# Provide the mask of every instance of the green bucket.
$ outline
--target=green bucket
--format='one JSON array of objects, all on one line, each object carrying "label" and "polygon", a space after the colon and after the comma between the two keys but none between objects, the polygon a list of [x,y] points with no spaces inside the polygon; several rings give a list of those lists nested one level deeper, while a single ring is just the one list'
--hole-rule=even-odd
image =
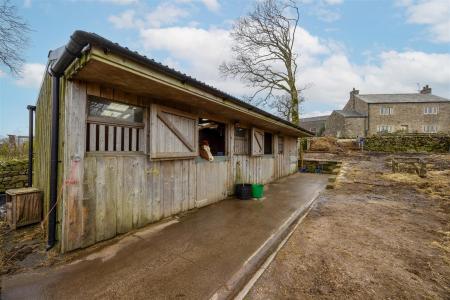
[{"label": "green bucket", "polygon": [[252,184],[252,197],[255,198],[262,198],[264,194],[264,185],[262,184]]}]

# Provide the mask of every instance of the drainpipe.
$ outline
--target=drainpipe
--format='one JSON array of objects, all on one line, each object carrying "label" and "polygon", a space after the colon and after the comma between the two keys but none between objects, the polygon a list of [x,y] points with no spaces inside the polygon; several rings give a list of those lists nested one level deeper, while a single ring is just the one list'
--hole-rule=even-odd
[{"label": "drainpipe", "polygon": [[32,183],[33,159],[33,126],[34,122],[33,117],[34,111],[35,113],[36,106],[28,105],[27,108],[29,111],[29,139],[28,160],[28,187],[32,187]]},{"label": "drainpipe", "polygon": [[49,72],[52,77],[52,105],[51,136],[51,154],[50,177],[49,209],[48,224],[48,231],[47,250],[50,250],[56,244],[56,225],[57,221],[56,206],[58,195],[58,163],[59,127],[60,79],[63,75],[65,70],[76,57],[80,56],[81,53],[86,44],[83,40],[77,39],[77,33],[74,33],[68,43],[52,64]]}]

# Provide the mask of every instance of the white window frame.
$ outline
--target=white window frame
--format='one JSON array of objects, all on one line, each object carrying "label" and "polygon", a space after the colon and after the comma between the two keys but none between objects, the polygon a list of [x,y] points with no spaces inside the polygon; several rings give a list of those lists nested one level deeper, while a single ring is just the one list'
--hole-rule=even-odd
[{"label": "white window frame", "polygon": [[393,107],[387,107],[384,106],[380,107],[380,115],[392,115],[394,114],[394,110]]},{"label": "white window frame", "polygon": [[380,133],[392,133],[393,129],[394,128],[390,125],[378,125],[377,128],[377,132]]},{"label": "white window frame", "polygon": [[438,106],[428,106],[424,108],[424,114],[427,115],[437,115],[439,110]]},{"label": "white window frame", "polygon": [[429,124],[427,125],[423,125],[423,132],[426,133],[437,133],[438,131],[438,126],[433,124]]}]

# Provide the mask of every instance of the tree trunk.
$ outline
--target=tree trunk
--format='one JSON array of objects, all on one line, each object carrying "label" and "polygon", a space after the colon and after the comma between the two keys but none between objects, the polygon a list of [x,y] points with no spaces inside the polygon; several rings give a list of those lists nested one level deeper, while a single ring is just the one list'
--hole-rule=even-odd
[{"label": "tree trunk", "polygon": [[292,88],[291,86],[291,107],[292,105],[291,113],[291,122],[294,124],[299,125],[300,118],[299,115],[299,101],[298,92],[294,84]]}]

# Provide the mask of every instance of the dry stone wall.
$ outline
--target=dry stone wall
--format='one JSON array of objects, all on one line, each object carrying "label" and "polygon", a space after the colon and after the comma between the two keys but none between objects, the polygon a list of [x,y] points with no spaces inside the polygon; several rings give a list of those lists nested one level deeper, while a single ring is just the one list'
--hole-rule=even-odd
[{"label": "dry stone wall", "polygon": [[19,160],[13,159],[15,160],[0,161],[0,193],[4,193],[6,190],[15,188],[26,187],[28,182],[27,180],[28,168],[28,160]]},{"label": "dry stone wall", "polygon": [[443,153],[450,152],[450,135],[442,134],[437,134],[401,135],[387,134],[385,135],[375,135],[366,139],[365,142],[364,149],[369,151],[384,152],[408,152],[412,153],[421,152],[430,152]]}]

